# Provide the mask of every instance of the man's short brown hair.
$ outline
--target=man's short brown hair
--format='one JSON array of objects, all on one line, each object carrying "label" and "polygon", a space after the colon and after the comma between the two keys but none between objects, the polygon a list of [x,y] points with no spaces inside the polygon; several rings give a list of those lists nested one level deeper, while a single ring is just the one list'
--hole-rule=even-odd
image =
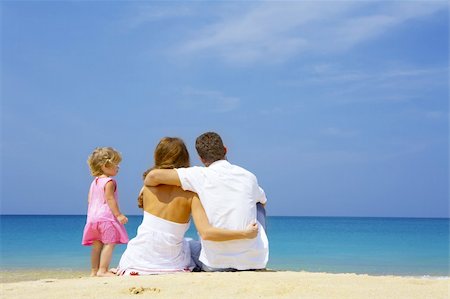
[{"label": "man's short brown hair", "polygon": [[206,132],[198,137],[196,140],[196,148],[197,152],[202,160],[208,164],[210,164],[216,161],[221,160],[225,158],[226,151],[221,138],[217,133],[213,132]]}]

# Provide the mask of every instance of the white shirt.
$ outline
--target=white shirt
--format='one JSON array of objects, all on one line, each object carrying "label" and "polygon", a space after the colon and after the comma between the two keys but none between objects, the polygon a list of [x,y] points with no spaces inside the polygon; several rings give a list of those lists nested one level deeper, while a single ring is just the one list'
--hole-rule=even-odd
[{"label": "white shirt", "polygon": [[[265,193],[258,185],[256,177],[250,172],[225,160],[220,160],[213,163],[208,167],[193,167],[176,169],[183,189],[195,192],[198,194],[210,222],[214,227],[236,230],[243,230],[251,223],[256,222],[256,202],[266,203]],[[211,268],[234,268],[240,270],[265,268],[268,260],[268,240],[264,229],[260,224],[257,238],[218,242],[201,240],[202,246],[200,257],[200,261]]]}]

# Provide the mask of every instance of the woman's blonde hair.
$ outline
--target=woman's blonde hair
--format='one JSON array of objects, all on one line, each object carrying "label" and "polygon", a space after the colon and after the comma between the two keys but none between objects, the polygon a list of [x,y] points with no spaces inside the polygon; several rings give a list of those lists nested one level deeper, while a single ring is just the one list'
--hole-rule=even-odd
[{"label": "woman's blonde hair", "polygon": [[111,147],[97,147],[88,158],[87,160],[92,176],[98,176],[103,175],[102,166],[118,165],[122,159],[121,155],[118,151]]},{"label": "woman's blonde hair", "polygon": [[[190,163],[189,154],[185,144],[182,139],[174,137],[163,137],[160,141],[156,147],[154,154],[154,166],[143,173],[143,180],[149,172],[154,169],[163,169],[184,168],[189,167]],[[138,207],[143,208],[143,199],[141,195],[138,199]]]}]

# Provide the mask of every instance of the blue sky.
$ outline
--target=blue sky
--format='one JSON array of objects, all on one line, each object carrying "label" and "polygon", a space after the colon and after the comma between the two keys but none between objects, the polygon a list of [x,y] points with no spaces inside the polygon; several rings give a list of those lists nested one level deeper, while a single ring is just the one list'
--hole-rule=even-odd
[{"label": "blue sky", "polygon": [[85,214],[86,196],[91,179],[86,162],[87,157],[96,146],[114,146],[124,155],[118,180],[121,210],[127,214],[139,214],[135,199],[142,183],[140,174],[151,165],[154,147],[162,136],[179,136],[187,143],[194,165],[199,164],[193,144],[197,135],[210,130],[220,133],[229,149],[228,160],[255,172],[269,199],[268,215],[329,216],[449,217],[449,57],[449,6],[447,1],[333,1],[221,2],[43,1],[1,1],[2,20],[1,97],[2,140],[1,209],[2,214]]}]

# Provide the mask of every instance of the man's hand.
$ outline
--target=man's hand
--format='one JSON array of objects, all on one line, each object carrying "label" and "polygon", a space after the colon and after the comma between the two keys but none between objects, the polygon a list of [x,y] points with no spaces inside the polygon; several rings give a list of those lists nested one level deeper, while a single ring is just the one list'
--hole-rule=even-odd
[{"label": "man's hand", "polygon": [[142,187],[138,196],[137,203],[138,201],[138,207],[142,209],[144,208],[144,202],[143,204],[144,197],[143,199],[144,194],[143,196],[144,188],[146,187]]}]

